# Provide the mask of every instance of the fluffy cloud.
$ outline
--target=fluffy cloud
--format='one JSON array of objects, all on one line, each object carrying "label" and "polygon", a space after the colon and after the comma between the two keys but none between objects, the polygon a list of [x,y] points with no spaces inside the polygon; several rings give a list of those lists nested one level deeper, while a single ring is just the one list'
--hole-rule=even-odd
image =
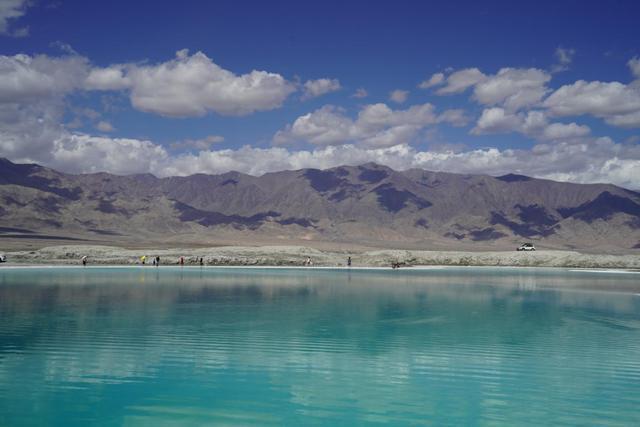
[{"label": "fluffy cloud", "polygon": [[356,98],[364,98],[368,96],[368,92],[363,88],[358,88],[356,91],[351,97]]},{"label": "fluffy cloud", "polygon": [[470,87],[471,87],[484,80],[486,77],[478,68],[471,68],[470,69],[466,69],[455,72],[448,76],[446,80],[446,85],[438,90],[436,93],[440,95],[449,95],[463,92]]},{"label": "fluffy cloud", "polygon": [[[48,132],[48,145],[24,160],[38,162],[70,172],[88,172],[107,171],[120,174],[149,172],[159,176],[186,175],[197,173],[221,173],[234,170],[255,175],[276,171],[309,167],[324,168],[347,164],[356,165],[368,162],[376,162],[400,170],[419,168],[438,171],[499,175],[513,172],[544,178],[576,182],[609,182],[630,188],[640,189],[640,149],[637,145],[617,144],[608,138],[584,139],[579,142],[560,142],[538,144],[530,150],[488,148],[464,151],[456,150],[420,151],[407,144],[374,147],[352,144],[319,147],[313,150],[292,151],[283,147],[261,148],[246,146],[238,149],[208,150],[172,156],[162,147],[150,141],[120,138],[97,137],[84,134],[72,134],[60,129]],[[376,134],[375,138],[383,138],[383,132]]]},{"label": "fluffy cloud", "polygon": [[563,124],[565,123],[553,123],[545,127],[540,138],[547,140],[569,140],[574,138],[578,138],[586,136],[590,134],[590,127],[583,125],[579,125],[575,123]]},{"label": "fluffy cloud", "polygon": [[[551,74],[543,70],[532,68],[527,69],[503,68],[494,75],[486,75],[476,68],[471,68],[458,71],[449,75],[446,79],[437,73],[430,80],[423,82],[420,87],[429,87],[444,83],[446,84],[435,92],[440,95],[456,94],[473,87],[472,99],[482,105],[493,107],[484,111],[473,133],[487,133],[503,131],[517,127],[516,121],[521,120],[514,113],[520,110],[536,108],[546,108],[550,116],[570,116],[591,115],[604,119],[609,125],[632,128],[640,127],[640,85],[636,82],[627,85],[619,82],[579,81],[561,87],[549,95],[551,91],[547,85],[551,79]],[[555,53],[559,63],[551,69],[553,73],[567,69],[576,51],[570,49],[558,48]],[[640,78],[640,59],[634,57],[627,62],[634,77]]]},{"label": "fluffy cloud", "polygon": [[0,34],[8,35],[18,37],[26,36],[28,33],[28,27],[21,28],[11,31],[10,25],[12,21],[21,17],[25,14],[27,9],[31,3],[27,0],[2,0],[0,3]]},{"label": "fluffy cloud", "polygon": [[[486,107],[472,133],[519,132],[540,141],[532,150],[499,150],[495,149],[419,151],[408,144],[440,122],[463,127],[469,120],[462,110],[448,110],[438,114],[430,103],[394,110],[384,103],[364,105],[355,118],[336,107],[327,106],[298,118],[274,136],[274,141],[281,143],[304,141],[316,145],[316,149],[295,151],[285,147],[262,148],[245,147],[233,150],[212,150],[212,145],[223,140],[218,136],[181,141],[176,149],[190,149],[190,153],[170,154],[162,146],[147,140],[101,137],[71,131],[61,123],[67,119],[67,95],[80,90],[128,90],[135,108],[174,117],[205,114],[210,111],[235,115],[276,108],[297,88],[279,75],[259,71],[238,75],[222,69],[203,54],[180,51],[172,61],[142,66],[130,64],[93,68],[87,59],[76,55],[53,58],[41,55],[0,56],[0,154],[16,161],[33,161],[71,172],[90,172],[102,170],[118,173],[151,172],[162,176],[200,172],[214,173],[237,170],[253,174],[304,167],[325,167],[374,161],[400,169],[415,167],[456,172],[497,174],[515,172],[548,178],[581,182],[603,181],[638,188],[640,165],[640,149],[633,143],[617,144],[607,138],[592,138],[588,127],[575,123],[552,123],[553,117],[587,114],[602,118],[615,126],[640,127],[640,86],[636,83],[579,82],[561,87],[544,101],[549,74],[537,69],[503,69],[494,75],[486,75],[475,69],[462,70],[440,80],[429,79],[443,93],[457,93],[473,87],[473,99]],[[71,109],[75,116],[88,118],[106,132],[112,128],[108,122],[99,123],[100,117],[94,110]],[[639,60],[635,57],[627,64],[636,76]]]},{"label": "fluffy cloud", "polygon": [[522,124],[522,118],[517,115],[507,113],[503,108],[494,107],[484,110],[475,127],[471,131],[471,133],[477,135],[481,134],[500,133],[511,132],[519,130]]},{"label": "fluffy cloud", "polygon": [[571,63],[575,54],[575,50],[566,48],[558,47],[553,55],[556,57],[557,63],[551,67],[551,72],[556,73],[568,70]]},{"label": "fluffy cloud", "polygon": [[407,100],[409,93],[408,91],[398,89],[391,92],[390,92],[389,96],[389,100],[390,100],[396,103],[401,104],[405,102]]},{"label": "fluffy cloud", "polygon": [[77,173],[107,171],[118,174],[130,174],[134,173],[163,170],[170,158],[164,148],[150,141],[139,140],[135,139],[99,137],[83,134],[63,134],[53,142],[52,158],[48,163],[65,171]]},{"label": "fluffy cloud", "polygon": [[202,116],[211,111],[224,115],[239,116],[261,111],[271,110],[280,107],[286,98],[295,90],[295,86],[278,74],[255,70],[247,74],[237,75],[216,65],[201,51],[190,56],[187,50],[178,51],[175,59],[161,64],[145,66],[132,66],[126,75],[131,81],[131,100],[134,107],[142,111],[155,113],[170,117]]},{"label": "fluffy cloud", "polygon": [[276,144],[284,144],[300,140],[304,140],[317,145],[327,145],[338,144],[357,138],[354,122],[349,118],[345,116],[341,110],[333,106],[325,106],[313,112],[299,117],[291,125],[287,125],[285,129],[277,132],[273,139]]},{"label": "fluffy cloud", "polygon": [[102,132],[111,132],[116,131],[114,127],[111,123],[107,121],[101,120],[96,125],[96,129],[97,129]]},{"label": "fluffy cloud", "polygon": [[104,170],[124,174],[159,169],[162,162],[166,162],[168,157],[162,147],[149,141],[101,137],[71,133],[60,124],[64,111],[61,105],[40,103],[31,105],[22,105],[0,104],[0,154],[19,162],[35,162],[53,167],[66,172],[92,172]]},{"label": "fluffy cloud", "polygon": [[322,79],[310,80],[304,83],[303,87],[304,91],[303,95],[303,99],[309,99],[317,97],[328,93],[337,91],[341,89],[340,81],[337,79],[320,78]]},{"label": "fluffy cloud", "polygon": [[499,107],[494,107],[484,110],[476,125],[470,132],[475,135],[501,133],[517,132],[538,140],[551,141],[579,142],[583,137],[590,135],[590,127],[573,123],[549,123],[547,118],[544,112],[534,110],[527,113],[513,113]]},{"label": "fluffy cloud", "polygon": [[630,128],[636,128],[640,127],[640,111],[635,111],[635,112],[627,114],[613,116],[606,119],[606,122],[612,125],[621,127]]},{"label": "fluffy cloud", "polygon": [[437,121],[440,123],[447,123],[455,127],[462,127],[467,125],[470,120],[462,109],[450,109],[445,111],[439,115]]},{"label": "fluffy cloud", "polygon": [[58,101],[44,102],[39,101],[31,104],[0,103],[0,156],[6,157],[19,161],[35,160],[46,163],[50,162],[52,147],[52,143],[64,130],[60,123],[64,113],[64,105]]},{"label": "fluffy cloud", "polygon": [[[22,102],[54,97],[60,98],[76,90],[129,90],[132,105],[139,110],[171,117],[201,116],[211,111],[224,115],[245,115],[258,111],[264,111],[278,108],[290,94],[296,90],[295,86],[278,74],[255,70],[247,74],[237,75],[214,64],[207,56],[200,52],[190,55],[184,50],[178,52],[175,59],[159,64],[142,66],[133,64],[113,65],[103,68],[92,68],[87,59],[76,54],[55,58],[44,55],[31,56],[20,54],[13,56],[0,56],[0,102]],[[307,82],[306,90],[317,95],[339,87],[337,80],[321,79]]]},{"label": "fluffy cloud", "polygon": [[359,113],[357,121],[363,129],[378,129],[383,127],[387,127],[409,125],[424,127],[424,126],[436,123],[438,119],[435,113],[435,107],[429,103],[414,105],[404,110],[393,110],[383,103],[366,105]]},{"label": "fluffy cloud", "polygon": [[521,132],[527,135],[538,135],[544,132],[545,128],[549,125],[547,115],[542,111],[534,110],[528,112],[525,117],[522,113],[517,116],[521,118],[520,128],[513,130],[515,131]]},{"label": "fluffy cloud", "polygon": [[308,142],[315,145],[339,145],[348,142],[354,142],[367,147],[385,147],[408,142],[416,136],[419,131],[427,126],[442,122],[458,125],[466,119],[460,110],[451,110],[439,116],[435,113],[433,105],[429,104],[414,105],[405,110],[393,110],[384,103],[365,105],[354,120],[345,115],[344,111],[333,106],[325,106],[311,113],[298,117],[292,124],[288,125],[274,136],[274,143],[279,144],[284,144],[300,141]]},{"label": "fluffy cloud", "polygon": [[640,79],[640,58],[636,57],[630,59],[627,63],[633,75],[636,79]]},{"label": "fluffy cloud", "polygon": [[424,89],[430,88],[436,86],[443,84],[445,81],[445,77],[444,73],[434,73],[430,78],[425,80],[418,85],[419,88]]},{"label": "fluffy cloud", "polygon": [[263,149],[246,146],[237,150],[206,151],[182,156],[172,160],[169,166],[155,173],[162,175],[188,175],[194,173],[219,173],[235,170],[255,175],[282,170],[292,170],[309,167],[326,168],[342,165],[356,165],[368,162],[374,162],[387,165],[395,169],[404,170],[411,168],[420,168],[437,171],[499,175],[513,172],[543,178],[585,183],[594,182],[611,182],[625,187],[638,189],[640,181],[640,149],[613,143],[608,137],[578,144],[560,143],[536,145],[532,150],[500,150],[492,148],[463,151],[419,151],[406,144],[380,148],[366,148],[354,145],[328,146],[309,151],[292,151],[279,147]]},{"label": "fluffy cloud", "polygon": [[577,116],[587,114],[602,118],[610,125],[625,127],[640,127],[640,87],[633,85],[627,85],[617,82],[601,82],[597,81],[589,82],[580,80],[572,84],[562,86],[550,95],[543,104],[553,116]]},{"label": "fluffy cloud", "polygon": [[[67,135],[67,129],[61,124],[67,110],[66,97],[75,91],[81,90],[90,71],[90,64],[85,58],[75,55],[53,58],[43,55],[32,56],[21,54],[12,56],[0,56],[0,155],[17,160],[31,160],[54,165],[54,142]],[[82,126],[83,119],[97,120],[101,114],[91,109],[85,108],[72,108],[71,111],[75,117],[68,127]],[[97,123],[100,131],[110,131],[114,128],[107,122]]]},{"label": "fluffy cloud", "polygon": [[[46,83],[25,92],[19,84],[8,96],[4,90],[0,91],[3,95],[0,102],[0,156],[4,156],[18,162],[35,162],[53,167],[68,172],[93,172],[103,170],[122,174],[161,169],[160,163],[166,164],[168,158],[164,148],[149,141],[101,137],[72,133],[61,124],[65,113],[65,104],[61,94],[71,86],[50,88]],[[92,109],[79,109],[75,114],[94,120],[100,116]],[[97,127],[104,132],[113,130],[113,126],[106,122],[98,122]],[[40,81],[41,76],[35,72],[30,74],[35,81]],[[81,83],[83,78],[71,80]],[[52,69],[52,75],[59,71]],[[64,64],[63,69],[69,64]]]},{"label": "fluffy cloud", "polygon": [[87,77],[84,85],[87,90],[119,90],[131,87],[131,81],[125,74],[125,66],[121,65],[114,65],[106,68],[96,68],[92,69]]},{"label": "fluffy cloud", "polygon": [[223,136],[215,135],[210,135],[206,137],[199,139],[187,139],[173,143],[169,146],[174,150],[192,149],[201,151],[204,150],[208,150],[215,144],[223,142],[225,138]]},{"label": "fluffy cloud", "polygon": [[537,105],[549,91],[546,85],[551,80],[551,75],[545,71],[533,68],[526,69],[510,68],[503,68],[494,75],[486,75],[476,68],[469,68],[452,73],[445,79],[443,72],[435,74],[429,79],[421,83],[418,87],[425,88],[446,84],[435,92],[439,95],[449,95],[463,92],[469,88],[473,88],[473,99],[482,105],[497,106],[513,111]]},{"label": "fluffy cloud", "polygon": [[524,107],[530,107],[538,104],[548,91],[546,84],[552,78],[549,74],[541,70],[535,69],[525,69],[503,68],[497,74],[489,76],[476,84],[474,90],[474,99],[481,104],[486,105],[499,105],[509,110],[515,111]]},{"label": "fluffy cloud", "polygon": [[67,56],[59,58],[53,58],[43,55],[30,56],[22,54],[11,56],[0,56],[0,103],[15,103],[34,102],[46,98],[62,97],[80,87],[88,72],[89,66],[85,58],[75,56]]}]

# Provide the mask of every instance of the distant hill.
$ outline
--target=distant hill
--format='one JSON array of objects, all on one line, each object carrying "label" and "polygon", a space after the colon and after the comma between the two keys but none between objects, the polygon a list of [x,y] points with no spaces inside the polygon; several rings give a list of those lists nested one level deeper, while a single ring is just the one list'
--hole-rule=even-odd
[{"label": "distant hill", "polygon": [[635,252],[640,249],[640,194],[610,184],[577,184],[557,182],[511,174],[498,177],[454,174],[413,169],[402,172],[372,163],[356,166],[343,166],[325,170],[309,169],[271,173],[258,177],[232,172],[219,175],[198,174],[186,177],[157,178],[150,174],[121,176],[105,173],[74,175],[61,173],[35,164],[16,164],[0,158],[0,246],[3,239],[70,239],[140,243],[145,241],[214,244],[218,242],[291,241],[330,242],[384,247],[431,248],[510,248],[526,240],[543,247]]}]

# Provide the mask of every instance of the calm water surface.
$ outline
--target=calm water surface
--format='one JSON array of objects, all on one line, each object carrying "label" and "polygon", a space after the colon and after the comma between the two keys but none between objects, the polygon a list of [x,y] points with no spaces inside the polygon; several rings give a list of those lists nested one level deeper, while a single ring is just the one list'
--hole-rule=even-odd
[{"label": "calm water surface", "polygon": [[175,268],[0,268],[0,426],[39,425],[364,425],[640,425],[640,275],[536,269],[451,268],[416,271]]}]

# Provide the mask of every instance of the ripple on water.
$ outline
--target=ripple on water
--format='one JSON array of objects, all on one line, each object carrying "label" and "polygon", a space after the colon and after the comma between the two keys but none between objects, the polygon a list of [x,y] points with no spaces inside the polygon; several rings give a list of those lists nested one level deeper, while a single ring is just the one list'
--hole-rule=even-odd
[{"label": "ripple on water", "polygon": [[394,274],[372,271],[209,270],[196,274],[177,270],[145,271],[124,268],[93,272],[70,269],[0,271],[0,424],[119,424],[216,424],[303,425],[307,424],[592,425],[640,425],[640,306],[635,292],[602,292],[602,288],[633,289],[633,275],[559,271],[483,271],[477,275],[446,269]]}]

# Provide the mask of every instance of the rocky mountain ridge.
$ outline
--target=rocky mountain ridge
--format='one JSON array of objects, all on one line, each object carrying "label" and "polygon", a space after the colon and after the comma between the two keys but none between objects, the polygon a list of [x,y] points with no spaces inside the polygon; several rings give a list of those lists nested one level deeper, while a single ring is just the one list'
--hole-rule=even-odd
[{"label": "rocky mountain ridge", "polygon": [[217,175],[198,174],[185,177],[158,178],[150,174],[123,176],[101,173],[75,175],[63,173],[34,164],[16,164],[0,158],[0,243],[7,239],[70,239],[123,242],[163,241],[210,244],[225,242],[329,242],[378,247],[401,247],[459,249],[511,248],[522,241],[533,241],[537,246],[569,249],[636,252],[640,247],[640,193],[607,184],[577,184],[551,181],[512,174],[497,177],[434,172],[417,169],[402,171],[371,163],[358,166],[343,166],[325,170],[307,169],[269,173],[259,177],[233,172]]}]

